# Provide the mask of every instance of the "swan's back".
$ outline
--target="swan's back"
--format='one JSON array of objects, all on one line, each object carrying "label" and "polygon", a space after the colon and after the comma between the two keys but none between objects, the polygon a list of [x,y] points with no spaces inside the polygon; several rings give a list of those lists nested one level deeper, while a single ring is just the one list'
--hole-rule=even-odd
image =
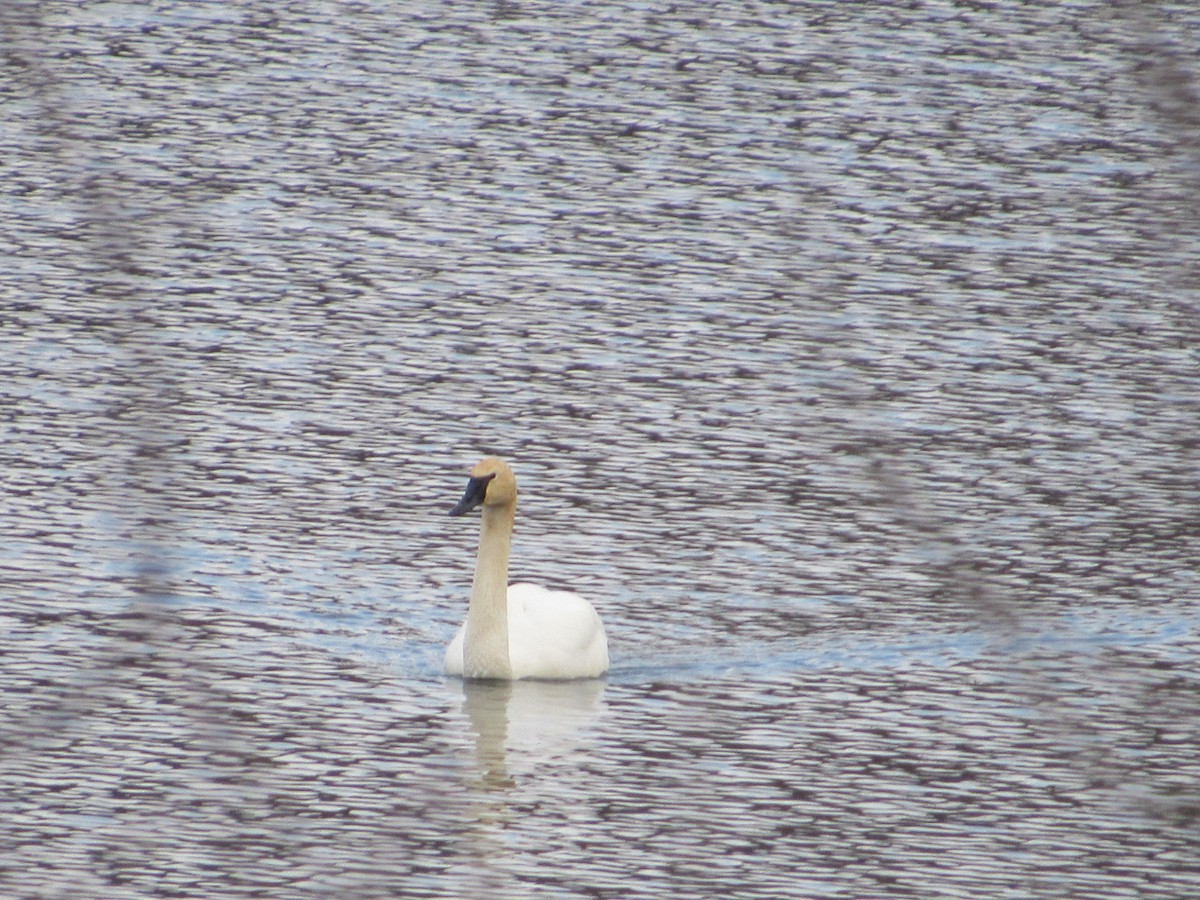
[{"label": "swan's back", "polygon": [[579,595],[565,591],[557,591],[530,584],[513,584],[508,588],[508,604],[510,661],[515,678],[589,678],[605,674],[609,665],[606,635],[599,616],[589,602]]},{"label": "swan's back", "polygon": [[[562,679],[595,678],[607,672],[609,664],[606,636],[600,617],[586,599],[572,592],[551,590],[537,585],[521,583],[507,587],[509,657],[513,679]],[[462,676],[464,667],[463,646],[465,622],[447,648],[444,667],[448,674]]]}]

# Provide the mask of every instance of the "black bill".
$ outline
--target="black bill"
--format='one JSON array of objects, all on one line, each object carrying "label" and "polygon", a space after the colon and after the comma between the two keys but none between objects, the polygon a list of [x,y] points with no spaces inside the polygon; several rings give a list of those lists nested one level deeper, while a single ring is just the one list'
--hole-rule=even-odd
[{"label": "black bill", "polygon": [[450,516],[462,516],[483,503],[486,495],[487,484],[495,477],[494,473],[486,476],[470,478],[464,495],[455,507],[448,512]]}]

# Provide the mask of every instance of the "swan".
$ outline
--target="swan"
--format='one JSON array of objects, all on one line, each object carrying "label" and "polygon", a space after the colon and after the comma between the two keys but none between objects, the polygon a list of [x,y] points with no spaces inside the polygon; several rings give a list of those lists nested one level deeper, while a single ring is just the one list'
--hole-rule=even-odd
[{"label": "swan", "polygon": [[445,671],[449,675],[473,679],[575,679],[600,677],[609,667],[606,635],[600,618],[588,600],[571,592],[550,590],[533,584],[508,584],[508,567],[517,497],[517,482],[511,466],[497,457],[487,457],[471,470],[466,492],[448,515],[459,517],[482,506],[481,534],[467,617],[445,651]]}]

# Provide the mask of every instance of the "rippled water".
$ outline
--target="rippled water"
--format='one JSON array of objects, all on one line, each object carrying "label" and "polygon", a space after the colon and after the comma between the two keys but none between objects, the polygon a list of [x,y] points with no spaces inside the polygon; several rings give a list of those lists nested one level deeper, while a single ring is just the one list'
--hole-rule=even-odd
[{"label": "rippled water", "polygon": [[[4,474],[0,889],[6,896],[290,896],[1187,897],[1200,887],[1196,656],[1200,649],[1196,166],[1193,60],[1200,17],[1190,5],[762,4],[153,3],[6,4],[0,306]],[[488,452],[513,459],[523,488],[512,576],[585,593],[605,617],[614,665],[607,681],[579,684],[464,685],[440,675],[441,651],[465,611],[477,526],[447,517],[472,461]]]}]

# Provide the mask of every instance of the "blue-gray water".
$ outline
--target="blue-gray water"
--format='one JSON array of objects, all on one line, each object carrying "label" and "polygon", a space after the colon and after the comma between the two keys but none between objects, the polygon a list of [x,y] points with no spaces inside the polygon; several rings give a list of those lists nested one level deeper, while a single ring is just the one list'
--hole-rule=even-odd
[{"label": "blue-gray water", "polygon": [[[1190,4],[470,3],[12,3],[4,5],[0,226],[0,418],[4,513],[0,526],[0,895],[18,897],[797,897],[1184,898],[1200,890],[1198,352],[1196,281],[1200,156],[1193,125],[1200,15]],[[448,518],[471,462],[488,452],[513,460],[523,489],[512,576],[584,593],[606,620],[614,669],[604,683],[465,686],[440,675],[441,650],[465,612],[477,524]]]}]

